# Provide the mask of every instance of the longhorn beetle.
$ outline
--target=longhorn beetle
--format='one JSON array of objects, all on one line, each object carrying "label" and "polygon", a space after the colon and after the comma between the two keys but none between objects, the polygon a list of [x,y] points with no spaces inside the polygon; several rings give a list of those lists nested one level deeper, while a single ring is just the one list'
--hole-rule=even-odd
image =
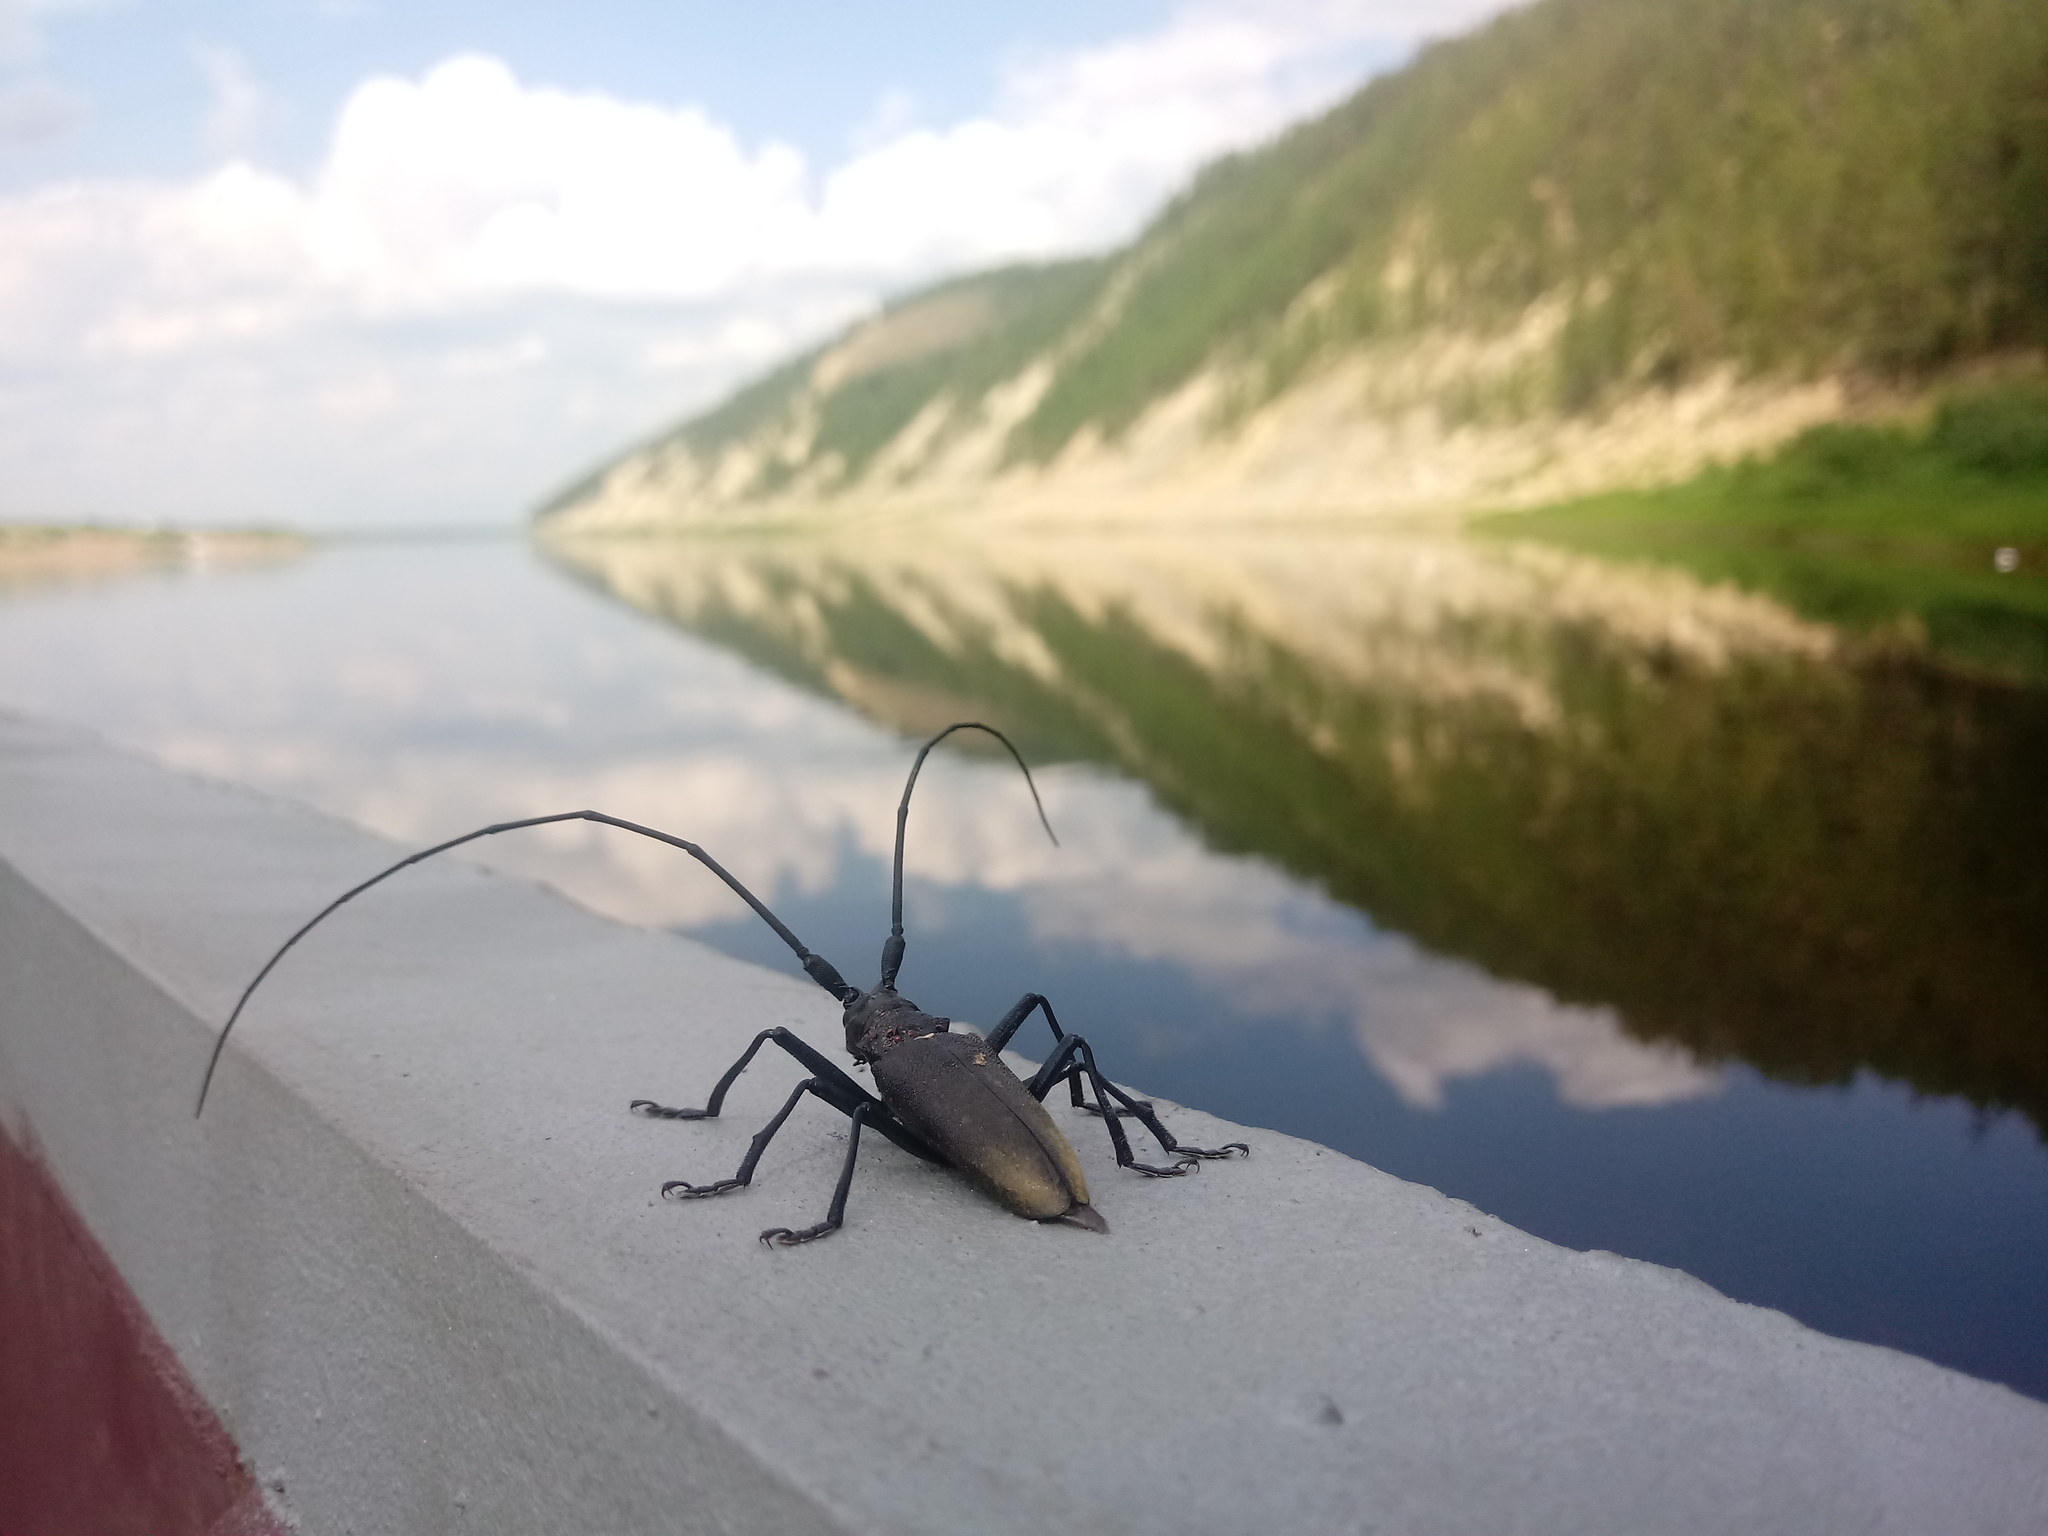
[{"label": "longhorn beetle", "polygon": [[[895,990],[905,948],[902,895],[904,844],[912,793],[928,753],[956,730],[981,730],[998,740],[1022,770],[1044,829],[1057,845],[1027,765],[1006,735],[980,722],[958,722],[924,743],[912,764],[897,812],[892,881],[892,927],[882,949],[879,981],[866,992],[849,984],[827,960],[809,951],[759,899],[699,846],[663,832],[588,809],[494,824],[410,855],[339,896],[289,937],[247,985],[214,1043],[194,1112],[200,1115],[229,1034],[257,988],[296,943],[342,905],[405,868],[481,837],[580,819],[654,838],[693,856],[744,900],[794,952],[807,975],[842,1003],[846,1050],[858,1065],[871,1068],[879,1097],[785,1027],[764,1029],[717,1082],[704,1108],[676,1108],[634,1099],[630,1111],[654,1118],[694,1120],[718,1117],[729,1089],[766,1042],[778,1045],[811,1073],[755,1136],[733,1177],[700,1186],[676,1179],[661,1186],[664,1199],[713,1197],[749,1185],[766,1147],[808,1093],[850,1117],[849,1143],[826,1219],[804,1229],[772,1228],[759,1234],[764,1245],[797,1245],[825,1236],[842,1226],[863,1127],[871,1127],[914,1157],[960,1170],[1018,1216],[1107,1232],[1107,1223],[1091,1205],[1078,1157],[1041,1102],[1056,1086],[1068,1084],[1073,1105],[1103,1118],[1119,1165],[1151,1177],[1184,1176],[1203,1160],[1250,1154],[1242,1141],[1212,1149],[1183,1146],[1162,1125],[1150,1103],[1132,1097],[1105,1079],[1085,1038],[1063,1031],[1046,997],[1026,993],[986,1037],[923,1011]],[[1027,1084],[1014,1075],[999,1054],[1034,1011],[1043,1012],[1056,1048]],[[1137,1118],[1173,1161],[1165,1167],[1137,1162],[1120,1121]],[[1086,1100],[1084,1078],[1097,1097]]]}]

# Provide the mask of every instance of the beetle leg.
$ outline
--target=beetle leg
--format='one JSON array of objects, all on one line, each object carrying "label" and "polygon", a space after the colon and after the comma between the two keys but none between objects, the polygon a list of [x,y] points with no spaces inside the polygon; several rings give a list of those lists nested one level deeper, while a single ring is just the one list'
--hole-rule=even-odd
[{"label": "beetle leg", "polygon": [[813,1091],[822,1099],[849,1116],[863,1102],[869,1109],[869,1124],[898,1147],[925,1161],[943,1165],[946,1160],[893,1116],[879,1100],[823,1054],[786,1028],[777,1027],[762,1031],[716,1085],[705,1109],[673,1108],[647,1100],[632,1100],[628,1109],[645,1117],[690,1120],[718,1117],[727,1092],[764,1043],[772,1041],[812,1072]]},{"label": "beetle leg", "polygon": [[763,1231],[758,1238],[766,1246],[793,1246],[818,1239],[841,1227],[857,1159],[861,1131],[869,1116],[870,1106],[863,1102],[852,1110],[849,1144],[827,1216],[822,1222],[798,1231],[785,1228],[774,1228]]},{"label": "beetle leg", "polygon": [[[1234,1153],[1248,1157],[1249,1145],[1235,1141],[1215,1150],[1181,1145],[1161,1123],[1151,1102],[1137,1099],[1115,1087],[1099,1071],[1090,1046],[1081,1035],[1065,1035],[1053,1057],[1049,1058],[1026,1089],[1041,1100],[1062,1080],[1069,1082],[1075,1105],[1104,1119],[1121,1164],[1153,1176],[1169,1176],[1188,1172],[1201,1160],[1221,1159]],[[1159,1169],[1133,1161],[1120,1121],[1127,1116],[1138,1119],[1167,1153],[1178,1160],[1173,1168]],[[1098,1102],[1091,1104],[1083,1099],[1081,1085],[1083,1075],[1093,1084]]]},{"label": "beetle leg", "polygon": [[662,1186],[661,1194],[664,1199],[700,1198],[718,1195],[749,1184],[764,1151],[806,1093],[817,1092],[819,1085],[814,1078],[799,1084],[779,1111],[763,1129],[755,1135],[739,1168],[733,1177],[704,1185],[693,1185],[685,1181],[669,1181]]},{"label": "beetle leg", "polygon": [[787,1042],[777,1037],[788,1035],[788,1030],[772,1028],[758,1034],[739,1058],[718,1081],[705,1108],[700,1109],[663,1106],[651,1100],[639,1099],[631,1101],[628,1110],[654,1118],[692,1120],[717,1117],[720,1113],[725,1096],[739,1076],[751,1062],[763,1044],[772,1039],[788,1048]]},{"label": "beetle leg", "polygon": [[[1183,1146],[1162,1126],[1150,1102],[1138,1100],[1112,1087],[1096,1067],[1091,1049],[1081,1037],[1068,1034],[1060,1027],[1048,998],[1027,992],[988,1034],[989,1045],[1001,1051],[1034,1010],[1042,1011],[1059,1047],[1033,1080],[1029,1090],[1041,1100],[1061,1080],[1068,1082],[1072,1104],[1104,1118],[1121,1164],[1155,1176],[1170,1176],[1188,1171],[1199,1160],[1224,1158],[1235,1152],[1248,1157],[1250,1148],[1245,1143],[1230,1143],[1216,1150]],[[1178,1159],[1174,1167],[1162,1169],[1134,1162],[1118,1120],[1126,1116],[1138,1118],[1166,1151]],[[1086,1101],[1082,1082],[1084,1074],[1095,1087],[1096,1103]]]},{"label": "beetle leg", "polygon": [[1249,1157],[1249,1146],[1241,1142],[1227,1143],[1220,1149],[1204,1149],[1179,1143],[1166,1129],[1157,1117],[1155,1105],[1150,1101],[1133,1098],[1098,1076],[1098,1097],[1114,1097],[1117,1102],[1106,1111],[1100,1103],[1083,1102],[1077,1106],[1100,1117],[1133,1117],[1141,1122],[1167,1152],[1176,1155],[1208,1160],[1224,1159],[1233,1154]]},{"label": "beetle leg", "polygon": [[[1183,1151],[1155,1122],[1152,1103],[1118,1093],[1114,1096],[1122,1103],[1105,1108],[1098,1090],[1098,1103],[1085,1100],[1082,1084],[1083,1073],[1077,1069],[1066,1074],[1073,1106],[1099,1116],[1135,1117],[1145,1121],[1169,1151]],[[995,1049],[1002,1050],[1034,1009],[1042,1010],[1057,1045],[1070,1038],[1059,1024],[1049,1001],[1042,994],[1025,994],[986,1037]],[[1225,1156],[1226,1152],[1187,1148],[1188,1155],[1207,1158]],[[1232,1143],[1232,1147],[1248,1152],[1241,1144]]]},{"label": "beetle leg", "polygon": [[[1132,1116],[1139,1120],[1167,1152],[1178,1157],[1189,1157],[1205,1160],[1225,1159],[1233,1154],[1248,1157],[1250,1150],[1247,1143],[1232,1142],[1216,1149],[1199,1148],[1180,1143],[1169,1133],[1157,1117],[1154,1106],[1148,1101],[1130,1099],[1104,1080],[1097,1080],[1128,1107],[1115,1109],[1115,1116]],[[1095,1104],[1082,1107],[1100,1115],[1104,1112]]]},{"label": "beetle leg", "polygon": [[[987,1035],[991,1048],[1001,1052],[1034,1010],[1042,1010],[1057,1046],[1069,1039],[1059,1024],[1049,1000],[1040,994],[1026,993]],[[1090,1108],[1084,1101],[1079,1070],[1075,1069],[1066,1074],[1070,1087],[1072,1104],[1078,1108]],[[1044,1098],[1042,1091],[1036,1096]]]},{"label": "beetle leg", "polygon": [[[1106,1099],[1111,1091],[1094,1064],[1092,1053],[1083,1037],[1068,1034],[1062,1040],[1059,1048],[1026,1086],[1028,1093],[1041,1100],[1061,1081],[1077,1082],[1079,1075],[1085,1073],[1095,1086],[1098,1096]],[[1136,1160],[1119,1119],[1109,1115],[1105,1120],[1119,1165],[1152,1177],[1182,1176],[1199,1166],[1194,1157],[1185,1157],[1168,1168],[1141,1163]]]},{"label": "beetle leg", "polygon": [[815,1068],[818,1074],[799,1083],[773,1118],[752,1139],[745,1157],[733,1177],[699,1186],[675,1179],[660,1187],[663,1199],[708,1198],[749,1186],[763,1153],[807,1093],[850,1116],[852,1127],[848,1150],[826,1220],[803,1230],[772,1228],[760,1234],[763,1244],[791,1246],[817,1239],[842,1226],[862,1128],[869,1123],[899,1146],[924,1160],[942,1163],[944,1159],[892,1115],[884,1105],[823,1056],[784,1028],[763,1031],[719,1082],[706,1109],[679,1111],[645,1101],[634,1101],[633,1108],[642,1113],[665,1118],[702,1119],[717,1115],[725,1094],[764,1042],[772,1039],[800,1061]]},{"label": "beetle leg", "polygon": [[993,1050],[1000,1051],[1006,1048],[1010,1040],[1035,1009],[1043,1011],[1056,1043],[1066,1038],[1047,999],[1040,994],[1026,993],[1018,1002],[988,1034],[987,1039]]}]

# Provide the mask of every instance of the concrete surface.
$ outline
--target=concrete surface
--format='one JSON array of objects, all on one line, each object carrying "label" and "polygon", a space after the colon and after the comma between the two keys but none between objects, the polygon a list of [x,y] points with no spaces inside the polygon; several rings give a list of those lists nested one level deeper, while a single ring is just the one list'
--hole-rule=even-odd
[{"label": "concrete surface", "polygon": [[[200,1123],[190,1109],[212,1032],[257,964],[305,915],[396,856],[383,842],[304,811],[177,775],[66,728],[0,714],[0,1110],[17,1139],[31,1136],[284,1510],[310,1533],[565,1532],[1246,1533],[2040,1532],[2048,1527],[2048,1407],[1905,1355],[1828,1338],[1664,1268],[1547,1245],[1453,1200],[1305,1142],[1175,1109],[1168,1124],[1192,1141],[1250,1140],[1255,1156],[1158,1184],[1115,1171],[1100,1127],[1060,1106],[1112,1235],[1029,1224],[878,1140],[864,1154],[846,1231],[801,1251],[763,1251],[754,1234],[823,1214],[846,1126],[819,1105],[799,1110],[745,1194],[664,1205],[661,1180],[725,1176],[800,1072],[764,1054],[712,1124],[645,1122],[624,1111],[632,1096],[695,1103],[756,1030],[779,1022],[834,1050],[837,1007],[812,985],[593,917],[547,892],[439,859],[345,909],[280,967],[243,1020]],[[832,957],[864,979],[871,955]],[[710,878],[678,854],[676,880]]]}]

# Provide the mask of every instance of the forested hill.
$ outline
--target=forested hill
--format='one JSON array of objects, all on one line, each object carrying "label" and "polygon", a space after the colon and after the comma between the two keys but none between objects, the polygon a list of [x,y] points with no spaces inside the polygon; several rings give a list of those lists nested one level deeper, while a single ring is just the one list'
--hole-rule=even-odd
[{"label": "forested hill", "polygon": [[1420,57],[1263,148],[1214,163],[1129,247],[1105,258],[970,276],[915,295],[563,493],[542,514],[578,527],[659,525],[825,507],[1009,504],[1105,512],[1414,507],[1568,490],[1688,469],[1701,455],[1745,450],[1835,411],[1860,390],[1908,390],[1975,360],[2048,346],[2048,5],[2039,0],[1541,0]]}]

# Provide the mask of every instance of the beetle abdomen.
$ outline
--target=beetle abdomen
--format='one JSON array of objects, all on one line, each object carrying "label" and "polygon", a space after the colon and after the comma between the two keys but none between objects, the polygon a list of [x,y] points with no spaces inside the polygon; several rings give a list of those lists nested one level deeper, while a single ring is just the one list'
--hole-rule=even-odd
[{"label": "beetle abdomen", "polygon": [[1088,1203],[1087,1186],[1074,1150],[1047,1112],[977,1033],[960,1031],[922,1036],[890,1049],[872,1063],[876,1087],[891,1112],[1014,1213],[1037,1220],[1062,1219],[1097,1230],[1108,1230]]}]

